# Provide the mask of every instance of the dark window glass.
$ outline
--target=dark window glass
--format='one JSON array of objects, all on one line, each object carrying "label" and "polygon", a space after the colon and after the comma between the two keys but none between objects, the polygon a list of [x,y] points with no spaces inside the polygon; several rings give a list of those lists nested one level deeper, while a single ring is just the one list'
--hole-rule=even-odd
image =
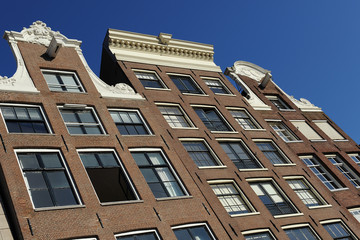
[{"label": "dark window glass", "polygon": [[157,240],[159,239],[154,232],[150,232],[152,233],[142,233],[130,235],[123,236],[119,236],[115,239],[120,240]]},{"label": "dark window glass", "polygon": [[188,76],[180,76],[172,75],[170,77],[179,90],[179,91],[183,93],[202,94],[201,90],[199,89],[192,79]]},{"label": "dark window glass", "polygon": [[60,206],[75,205],[79,204],[79,201],[75,195],[75,192],[69,178],[69,176],[64,166],[59,153],[55,152],[47,153],[18,153],[17,155],[19,159],[21,167],[25,177],[33,203],[36,208]]},{"label": "dark window glass", "polygon": [[327,232],[331,235],[332,239],[341,240],[355,240],[355,239],[351,233],[347,230],[341,222],[335,222],[337,223],[333,223],[325,224],[323,225]]},{"label": "dark window glass", "polygon": [[318,240],[318,239],[311,229],[308,227],[300,227],[302,228],[288,229],[284,230],[290,240]]},{"label": "dark window glass", "polygon": [[262,168],[262,167],[258,162],[244,147],[241,143],[237,142],[222,142],[220,144],[228,156],[236,166],[239,169],[249,169]]},{"label": "dark window glass", "polygon": [[211,131],[232,131],[230,127],[228,125],[219,115],[214,108],[196,108],[198,107],[194,108],[195,111],[206,127]]},{"label": "dark window glass", "polygon": [[113,152],[100,152],[96,153],[92,152],[84,152],[80,153],[80,157],[85,167],[94,188],[99,198],[100,202],[111,202],[118,201],[135,200],[137,199],[133,190],[115,156]]},{"label": "dark window glass", "polygon": [[229,92],[225,87],[220,81],[221,80],[216,80],[204,79],[205,84],[216,94],[216,93],[221,94],[229,94]]},{"label": "dark window glass", "polygon": [[282,155],[274,145],[273,143],[269,142],[256,142],[256,144],[259,148],[264,154],[269,161],[273,164],[287,164],[289,163]]},{"label": "dark window glass", "polygon": [[104,132],[100,124],[96,118],[92,110],[88,109],[83,110],[61,109],[60,110],[61,114],[65,123],[70,134],[94,134],[96,135],[100,134],[104,134]]},{"label": "dark window glass", "polygon": [[195,226],[197,227],[192,227],[177,229],[174,230],[174,232],[178,240],[214,240],[213,236],[212,238],[208,230],[205,226]]},{"label": "dark window glass", "polygon": [[175,128],[178,127],[191,127],[190,123],[187,121],[184,115],[180,109],[176,106],[158,106],[159,109],[161,113],[170,126],[171,127]]},{"label": "dark window glass", "polygon": [[305,205],[309,207],[314,206],[324,205],[323,203],[315,194],[305,181],[301,179],[292,179],[290,180],[286,180],[290,186],[295,192],[299,197]]},{"label": "dark window glass", "polygon": [[84,92],[84,90],[78,78],[75,73],[54,72],[43,72],[44,77],[47,83],[50,90],[53,91],[74,92]]},{"label": "dark window glass", "polygon": [[245,110],[230,110],[230,112],[235,119],[243,129],[259,129],[259,128],[252,119],[247,113]]},{"label": "dark window glass", "polygon": [[194,162],[195,162],[197,166],[201,167],[202,166],[217,166],[219,165],[217,161],[214,158],[207,146],[202,142],[198,141],[189,142],[185,141],[187,142],[182,142],[185,148]]},{"label": "dark window glass", "polygon": [[156,198],[158,198],[184,196],[186,194],[176,179],[168,164],[165,160],[163,156],[160,152],[133,152],[132,155],[135,161],[139,167],[145,179],[153,193]]},{"label": "dark window glass", "polygon": [[10,106],[1,106],[1,111],[5,120],[9,133],[49,133],[49,130],[47,126],[44,118],[39,107],[32,107]]},{"label": "dark window glass", "polygon": [[144,87],[153,88],[164,88],[164,86],[163,86],[155,73],[147,72],[137,72],[136,70],[135,74],[140,81],[143,85]]},{"label": "dark window glass", "polygon": [[110,113],[121,135],[147,135],[151,134],[150,130],[147,127],[137,111],[110,111]]}]

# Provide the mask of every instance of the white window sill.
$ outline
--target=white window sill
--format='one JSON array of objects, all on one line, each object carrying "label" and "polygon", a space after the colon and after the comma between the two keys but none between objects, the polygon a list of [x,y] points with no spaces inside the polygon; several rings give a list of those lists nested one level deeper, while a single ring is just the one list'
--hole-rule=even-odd
[{"label": "white window sill", "polygon": [[77,92],[63,91],[54,91],[50,90],[50,92],[57,93],[61,93],[62,94],[66,93],[75,94],[87,94],[85,95],[89,94],[86,92]]},{"label": "white window sill", "polygon": [[273,166],[278,167],[294,166],[296,166],[296,164],[294,163],[286,163],[284,164],[273,164]]},{"label": "white window sill", "polygon": [[314,206],[307,207],[310,209],[314,209],[329,208],[333,206],[329,204],[328,204],[324,205]]},{"label": "white window sill", "polygon": [[304,140],[299,140],[287,141],[283,140],[287,143],[302,143],[303,141]]},{"label": "white window sill", "polygon": [[8,132],[8,134],[13,135],[29,135],[44,136],[56,136],[56,134],[54,133],[12,133]]},{"label": "white window sill", "polygon": [[346,142],[350,140],[344,139],[333,139],[334,142]]},{"label": "white window sill", "polygon": [[235,131],[210,131],[211,133],[218,134],[236,134],[240,132]]},{"label": "white window sill", "polygon": [[334,189],[332,190],[328,189],[332,192],[334,192],[346,190],[350,189],[348,188],[338,188],[340,189]]},{"label": "white window sill", "polygon": [[216,95],[222,96],[226,96],[235,97],[236,95],[229,93],[230,94],[217,93],[213,93]]},{"label": "white window sill", "polygon": [[326,142],[326,140],[324,139],[314,139],[312,140],[310,139],[311,142]]},{"label": "white window sill", "polygon": [[70,205],[66,206],[59,206],[51,207],[35,208],[34,210],[35,212],[46,211],[61,210],[72,209],[81,208],[85,208],[85,205]]},{"label": "white window sill", "polygon": [[101,136],[99,137],[103,136],[106,137],[111,135],[107,134],[70,134],[69,132],[69,135],[74,136],[91,136],[89,137]]},{"label": "white window sill", "polygon": [[189,199],[193,198],[193,196],[189,195],[187,195],[185,196],[169,197],[160,198],[156,198],[156,201],[161,201],[174,200]]},{"label": "white window sill", "polygon": [[147,87],[143,87],[147,90],[152,90],[167,91],[171,91],[171,89],[167,88],[157,88]]},{"label": "white window sill", "polygon": [[173,129],[177,129],[192,130],[197,130],[200,128],[194,127],[170,127]]},{"label": "white window sill", "polygon": [[265,133],[266,129],[258,128],[260,129],[244,129],[242,130],[249,131],[264,131]]},{"label": "white window sill", "polygon": [[290,214],[280,215],[272,216],[276,219],[281,218],[294,217],[298,216],[302,216],[305,214],[301,213],[293,213],[295,214]]},{"label": "white window sill", "polygon": [[195,96],[208,97],[209,95],[201,93],[200,94],[190,93],[181,93],[184,95]]},{"label": "white window sill", "polygon": [[157,136],[155,134],[141,135],[121,135],[120,133],[120,136],[125,137],[148,137]]},{"label": "white window sill", "polygon": [[256,168],[252,169],[239,169],[240,172],[253,171],[268,171],[268,168]]},{"label": "white window sill", "polygon": [[236,214],[229,215],[233,218],[236,217],[242,217],[254,215],[260,215],[260,212],[252,212],[250,213]]},{"label": "white window sill", "polygon": [[120,201],[110,202],[100,203],[101,206],[107,206],[116,205],[129,204],[138,203],[142,203],[145,201],[141,200],[129,200],[125,201]]},{"label": "white window sill", "polygon": [[221,166],[200,166],[197,168],[202,169],[223,169],[228,167],[224,165],[219,165]]},{"label": "white window sill", "polygon": [[294,112],[297,110],[293,109],[279,109],[279,111],[288,112]]}]

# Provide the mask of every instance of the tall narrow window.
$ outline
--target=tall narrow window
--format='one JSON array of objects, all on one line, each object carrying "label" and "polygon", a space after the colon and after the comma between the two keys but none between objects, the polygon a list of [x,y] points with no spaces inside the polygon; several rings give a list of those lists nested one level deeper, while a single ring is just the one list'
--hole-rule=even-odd
[{"label": "tall narrow window", "polygon": [[194,109],[197,114],[207,128],[211,131],[233,131],[230,127],[219,114],[216,110],[215,108],[209,107],[202,108],[198,107],[194,107]]},{"label": "tall narrow window", "polygon": [[327,204],[326,203],[322,198],[320,198],[319,194],[315,192],[315,190],[310,186],[308,182],[303,179],[288,179],[286,180],[290,186],[306,206],[311,207],[323,205]]},{"label": "tall narrow window", "polygon": [[101,203],[121,201],[134,200],[138,199],[135,192],[133,187],[128,178],[123,168],[119,163],[118,159],[113,151],[95,152],[89,152],[87,151],[83,152],[79,152],[80,157],[85,167],[89,177]]},{"label": "tall narrow window", "polygon": [[80,202],[69,174],[66,168],[59,151],[47,151],[41,152],[23,152],[18,151],[17,154],[27,185],[33,204],[35,208],[53,207],[60,206],[78,205]]},{"label": "tall narrow window", "polygon": [[203,94],[203,93],[194,81],[190,76],[171,75],[170,76],[170,77],[181,93],[201,94]]},{"label": "tall narrow window", "polygon": [[145,71],[134,71],[135,74],[137,78],[138,78],[145,88],[157,88],[161,89],[166,88],[162,81],[160,79],[155,72]]},{"label": "tall narrow window", "polygon": [[303,227],[294,228],[284,229],[284,230],[290,240],[317,240],[319,239],[314,232],[310,227],[305,226]]},{"label": "tall narrow window", "polygon": [[116,125],[121,135],[148,135],[152,134],[148,126],[146,125],[144,120],[140,114],[139,111],[135,110],[110,110],[110,114]]},{"label": "tall narrow window", "polygon": [[174,172],[169,165],[169,164],[160,151],[144,152],[137,152],[133,151],[132,155],[135,161],[139,167],[143,175],[154,195],[156,199],[157,198],[174,197],[187,195],[184,189],[181,185],[177,177]]},{"label": "tall narrow window", "polygon": [[185,114],[180,108],[179,106],[169,105],[159,105],[157,106],[161,113],[163,115],[165,119],[172,128],[188,128],[192,127],[192,124],[191,124],[189,119]]},{"label": "tall narrow window", "polygon": [[173,230],[178,240],[215,240],[214,236],[206,224],[200,224],[202,225],[196,224],[192,224],[188,226],[181,226],[173,228]]},{"label": "tall narrow window", "polygon": [[332,238],[332,239],[339,240],[353,240],[357,239],[347,227],[341,222],[333,222],[335,223],[331,223],[323,224],[323,226],[328,233],[329,233]]},{"label": "tall narrow window", "polygon": [[242,128],[247,130],[250,129],[260,129],[259,125],[258,125],[252,117],[244,110],[234,110],[230,109],[229,111]]},{"label": "tall narrow window", "polygon": [[215,194],[216,195],[227,212],[232,216],[251,212],[255,212],[254,208],[247,203],[246,202],[245,197],[242,192],[241,194],[238,190],[234,185],[233,183],[213,183],[209,182]]},{"label": "tall narrow window", "polygon": [[256,142],[256,144],[263,153],[268,160],[274,165],[279,164],[289,164],[290,162],[280,150],[271,142]]},{"label": "tall narrow window", "polygon": [[313,156],[301,156],[302,161],[308,166],[311,170],[323,183],[329,190],[334,190],[343,188],[342,184],[338,181],[332,175],[322,164],[318,159]]},{"label": "tall narrow window", "polygon": [[221,79],[203,79],[206,85],[211,89],[213,93],[218,94],[231,94],[230,92],[220,80]]},{"label": "tall narrow window", "polygon": [[31,106],[25,105],[27,106],[17,105],[16,106],[10,105],[0,105],[0,109],[3,116],[9,133],[50,133],[50,128],[45,118],[41,108],[38,106]]},{"label": "tall narrow window", "polygon": [[299,212],[295,209],[295,208],[286,197],[281,194],[280,192],[274,185],[271,181],[268,181],[264,182],[254,182],[250,183],[250,184],[252,188],[259,197],[260,199],[271,213],[271,214],[275,216],[278,215],[291,214]]},{"label": "tall narrow window", "polygon": [[84,92],[84,89],[80,81],[75,72],[55,71],[50,71],[42,70],[43,75],[47,83],[49,88],[51,91],[70,92]]},{"label": "tall narrow window", "polygon": [[115,235],[116,239],[117,240],[160,240],[160,237],[156,230],[143,230],[141,231],[136,231],[125,233]]},{"label": "tall narrow window", "polygon": [[96,135],[105,134],[105,132],[100,122],[92,108],[76,109],[74,109],[60,108],[60,112],[70,134],[94,134]]},{"label": "tall narrow window", "polygon": [[235,165],[238,169],[251,169],[262,168],[261,164],[258,161],[253,154],[249,152],[245,146],[240,142],[221,142],[220,144],[222,148],[223,148],[225,152]]},{"label": "tall narrow window", "polygon": [[286,104],[282,99],[277,96],[265,96],[280,110],[286,110],[293,109],[288,105]]},{"label": "tall narrow window", "polygon": [[346,162],[337,155],[327,155],[326,157],[328,158],[333,165],[337,167],[337,168],[355,187],[359,188],[360,186],[360,176],[354,171],[351,168]]},{"label": "tall narrow window", "polygon": [[203,141],[182,141],[182,143],[192,159],[196,164],[199,167],[217,166],[220,165],[220,164],[215,155],[208,147]]},{"label": "tall narrow window", "polygon": [[269,124],[278,135],[286,142],[297,141],[298,139],[295,135],[295,134],[290,131],[281,121],[268,121]]}]

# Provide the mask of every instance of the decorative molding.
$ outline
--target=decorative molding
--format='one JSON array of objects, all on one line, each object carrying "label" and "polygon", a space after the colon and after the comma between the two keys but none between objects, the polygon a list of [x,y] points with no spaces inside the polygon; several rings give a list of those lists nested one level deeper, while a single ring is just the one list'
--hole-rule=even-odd
[{"label": "decorative molding", "polygon": [[187,68],[212,71],[221,72],[220,67],[213,62],[214,53],[212,45],[173,39],[171,34],[160,33],[159,36],[148,35],[123,31],[111,29],[108,29],[107,40],[105,44],[109,49],[116,56],[117,60],[132,61],[144,63]]},{"label": "decorative molding", "polygon": [[259,82],[264,78],[266,74],[270,72],[271,71],[261,68],[261,67],[249,62],[243,61],[239,61],[235,62],[233,67],[235,71],[235,73],[241,75],[249,77]]},{"label": "decorative molding", "polygon": [[305,112],[322,112],[322,110],[321,108],[316,106],[313,104],[308,100],[304,98],[300,98],[300,100],[295,99],[294,96],[287,95],[286,93],[285,93],[294,104],[300,109]]}]

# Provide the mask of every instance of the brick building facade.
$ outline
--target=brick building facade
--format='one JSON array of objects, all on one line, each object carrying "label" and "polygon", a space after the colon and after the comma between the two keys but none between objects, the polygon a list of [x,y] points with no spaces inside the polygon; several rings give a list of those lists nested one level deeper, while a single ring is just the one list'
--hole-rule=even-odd
[{"label": "brick building facade", "polygon": [[238,61],[224,72],[236,82],[236,89],[213,61],[213,46],[174,39],[168,33],[154,36],[109,29],[104,42],[100,78],[91,71],[81,52],[80,41],[69,39],[39,21],[20,32],[6,32],[4,36],[13,49],[19,67],[12,78],[1,78],[0,108],[2,117],[0,128],[2,146],[0,150],[1,184],[4,213],[0,231],[5,240],[11,235],[16,239],[211,239],[359,239],[360,198],[359,147],[317,107],[305,99],[297,100],[283,92],[272,80],[269,71],[251,63]]}]

